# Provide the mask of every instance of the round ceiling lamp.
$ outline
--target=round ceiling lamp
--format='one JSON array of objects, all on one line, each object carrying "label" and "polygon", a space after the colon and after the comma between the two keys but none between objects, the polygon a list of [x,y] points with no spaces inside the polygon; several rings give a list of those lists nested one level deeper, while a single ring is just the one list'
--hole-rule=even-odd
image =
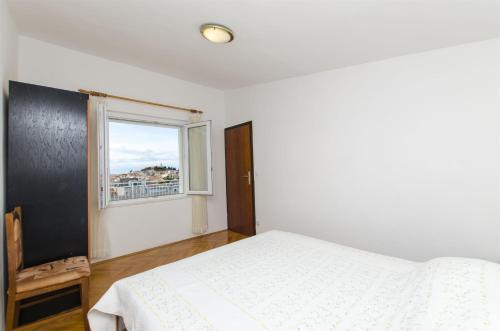
[{"label": "round ceiling lamp", "polygon": [[204,38],[214,43],[227,43],[231,42],[234,38],[233,32],[227,27],[220,24],[207,23],[200,26],[200,31]]}]

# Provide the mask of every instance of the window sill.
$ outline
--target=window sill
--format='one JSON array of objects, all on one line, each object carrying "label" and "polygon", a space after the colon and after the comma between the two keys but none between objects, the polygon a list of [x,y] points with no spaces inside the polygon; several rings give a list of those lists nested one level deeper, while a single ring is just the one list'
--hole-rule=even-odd
[{"label": "window sill", "polygon": [[175,194],[177,195],[164,196],[153,198],[132,199],[128,200],[116,201],[110,202],[107,207],[108,208],[123,207],[135,205],[140,205],[152,203],[166,202],[166,201],[183,199],[190,198],[190,196],[186,194]]}]

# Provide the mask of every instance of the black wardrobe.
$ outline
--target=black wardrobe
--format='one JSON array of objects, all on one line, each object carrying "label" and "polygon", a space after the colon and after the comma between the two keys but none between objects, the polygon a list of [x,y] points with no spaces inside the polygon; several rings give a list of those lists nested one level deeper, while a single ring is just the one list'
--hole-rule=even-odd
[{"label": "black wardrobe", "polygon": [[[87,95],[75,92],[11,81],[9,85],[9,96],[7,134],[6,208],[9,212],[16,206],[22,206],[23,226],[24,266],[26,267],[73,256],[88,256],[88,228],[87,129]],[[46,313],[67,308],[78,303],[77,297],[46,303],[45,307],[32,309],[26,313],[21,312],[21,319],[27,321],[38,318]]]}]

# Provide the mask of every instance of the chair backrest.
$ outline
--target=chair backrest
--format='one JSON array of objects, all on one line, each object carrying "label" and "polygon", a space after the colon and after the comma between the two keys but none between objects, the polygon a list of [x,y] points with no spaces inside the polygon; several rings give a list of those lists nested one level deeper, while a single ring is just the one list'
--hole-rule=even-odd
[{"label": "chair backrest", "polygon": [[5,223],[7,250],[8,265],[9,275],[9,288],[11,283],[15,283],[15,276],[17,272],[23,268],[23,254],[22,231],[22,220],[21,207],[16,207],[12,212],[6,213],[5,218]]}]

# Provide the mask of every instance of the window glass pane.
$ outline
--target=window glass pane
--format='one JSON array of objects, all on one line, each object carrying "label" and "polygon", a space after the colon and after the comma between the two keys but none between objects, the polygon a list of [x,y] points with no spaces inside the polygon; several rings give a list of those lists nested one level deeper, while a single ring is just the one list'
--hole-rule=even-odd
[{"label": "window glass pane", "polygon": [[110,200],[114,201],[156,197],[183,193],[179,183],[180,175],[179,142],[180,128],[170,127],[151,124],[130,122],[114,120],[109,120],[109,180]]},{"label": "window glass pane", "polygon": [[198,127],[194,127],[188,128],[189,160],[189,189],[192,191],[208,191],[207,158],[207,130],[206,126],[200,126]]}]

